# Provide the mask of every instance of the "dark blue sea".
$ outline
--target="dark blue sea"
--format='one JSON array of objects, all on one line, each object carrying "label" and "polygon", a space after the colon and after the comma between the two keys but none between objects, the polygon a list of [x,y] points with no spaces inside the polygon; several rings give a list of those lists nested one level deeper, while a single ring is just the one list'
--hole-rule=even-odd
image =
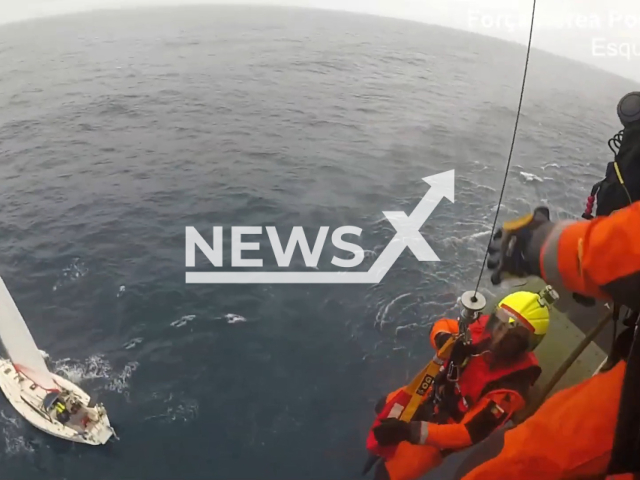
[{"label": "dark blue sea", "polygon": [[[37,432],[0,398],[0,476],[5,479],[126,480],[344,480],[357,478],[366,456],[364,442],[376,399],[406,382],[431,358],[428,329],[441,315],[454,315],[457,296],[475,286],[496,207],[511,139],[525,59],[523,46],[429,25],[342,13],[257,7],[184,7],[152,10],[102,11],[3,26],[0,30],[0,271],[41,349],[49,354],[51,368],[75,381],[106,405],[121,439],[105,447],[70,445]],[[605,142],[620,128],[614,111],[618,98],[639,85],[534,49],[501,219],[525,213],[538,204],[549,205],[554,218],[577,218],[583,211],[585,197],[612,157]],[[422,178],[455,168],[456,203],[443,200],[420,231],[442,261],[421,263],[407,249],[378,285],[186,285],[185,226],[195,226],[209,242],[213,226],[238,226],[277,226],[284,243],[292,226],[303,226],[312,242],[321,226],[356,225],[363,230],[358,242],[367,252],[362,268],[367,269],[396,233],[382,211],[411,212],[429,188]],[[264,259],[265,268],[278,270],[266,234],[261,235],[259,252],[246,252],[247,257]],[[327,241],[317,269],[330,271],[332,256],[342,254]],[[298,250],[288,270],[308,270]],[[484,279],[481,291],[489,297],[501,294]],[[197,254],[199,270],[214,269],[202,254]],[[456,458],[431,478],[445,478]]]}]

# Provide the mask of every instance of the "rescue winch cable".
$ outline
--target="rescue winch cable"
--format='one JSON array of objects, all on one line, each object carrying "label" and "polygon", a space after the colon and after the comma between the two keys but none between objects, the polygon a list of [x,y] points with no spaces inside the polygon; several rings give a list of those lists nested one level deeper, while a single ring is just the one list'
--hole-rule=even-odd
[{"label": "rescue winch cable", "polygon": [[[432,360],[414,379],[413,383],[406,387],[407,393],[411,398],[410,404],[403,411],[400,419],[406,421],[410,421],[422,399],[422,390],[423,385],[431,386],[431,391],[435,392],[435,385],[431,383],[435,381],[440,369],[440,364]],[[530,29],[523,78],[513,135],[502,187],[494,220],[489,241],[493,238],[508,176],[509,169],[513,153],[518,126],[523,100],[532,41],[536,4],[537,0],[533,0],[533,5]],[[470,299],[471,303],[483,303],[484,299],[479,299],[477,294],[479,286],[486,263],[488,255],[488,246],[487,248],[476,287]],[[361,474],[364,475],[383,457],[377,455],[370,454]],[[448,350],[448,354],[452,353],[454,345],[464,341],[464,337],[461,336],[455,339],[451,337],[442,348],[441,350]]]},{"label": "rescue winch cable", "polygon": [[514,128],[510,149],[506,166],[503,182],[491,231],[487,248],[474,292],[474,298],[478,291],[489,254],[489,246],[494,236],[501,205],[505,189],[515,144],[523,100],[525,88],[532,43],[533,32],[537,0],[533,0],[530,28],[523,77],[519,101]]},{"label": "rescue winch cable", "polygon": [[[506,167],[495,216],[487,248],[474,293],[465,292],[470,294],[461,305],[471,307],[471,312],[466,308],[462,309],[466,314],[476,319],[475,313],[479,312],[486,306],[484,296],[477,294],[489,253],[489,246],[494,235],[500,210],[501,203],[503,198],[515,144],[524,95],[532,42],[536,5],[537,0],[533,0],[530,30],[527,45],[527,51],[520,95],[512,139]],[[464,328],[471,318],[463,318],[464,314],[460,319],[461,323],[465,321],[462,325],[461,334],[451,342],[446,370],[440,370],[436,376],[431,377],[431,392],[427,401],[433,411],[441,384],[451,387],[453,379],[449,376],[454,372],[458,372],[467,354],[468,331]],[[473,308],[481,304],[477,310]]]}]

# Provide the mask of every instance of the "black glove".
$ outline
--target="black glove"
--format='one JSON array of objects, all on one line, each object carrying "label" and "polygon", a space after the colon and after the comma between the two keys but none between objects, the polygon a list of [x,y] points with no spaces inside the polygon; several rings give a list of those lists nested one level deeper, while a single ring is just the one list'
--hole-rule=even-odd
[{"label": "black glove", "polygon": [[489,258],[486,266],[493,271],[491,278],[492,284],[497,285],[507,276],[524,277],[532,275],[540,276],[539,256],[542,244],[553,225],[549,219],[549,209],[545,207],[537,207],[532,214],[510,222],[506,222],[495,234],[489,247]]},{"label": "black glove", "polygon": [[585,296],[577,293],[573,293],[572,296],[577,303],[583,306],[587,307],[591,307],[595,306],[596,302],[595,298]]},{"label": "black glove", "polygon": [[387,446],[396,445],[403,441],[411,441],[411,432],[412,430],[410,424],[394,418],[381,419],[381,425],[374,428],[373,431],[376,440],[380,446]]}]

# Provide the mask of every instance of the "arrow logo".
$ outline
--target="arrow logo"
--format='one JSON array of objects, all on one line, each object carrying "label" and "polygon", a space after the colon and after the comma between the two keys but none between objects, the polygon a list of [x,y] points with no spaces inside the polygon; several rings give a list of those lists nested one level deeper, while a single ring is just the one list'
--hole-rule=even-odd
[{"label": "arrow logo", "polygon": [[292,284],[296,283],[313,284],[350,284],[354,283],[367,284],[375,284],[380,282],[388,272],[405,248],[409,248],[420,262],[439,261],[439,258],[419,231],[444,197],[454,204],[455,182],[455,169],[443,173],[422,178],[431,187],[408,217],[403,211],[382,212],[396,230],[396,234],[367,272],[275,272],[271,271],[243,272],[186,272],[186,283],[205,283],[262,284],[269,283]]}]

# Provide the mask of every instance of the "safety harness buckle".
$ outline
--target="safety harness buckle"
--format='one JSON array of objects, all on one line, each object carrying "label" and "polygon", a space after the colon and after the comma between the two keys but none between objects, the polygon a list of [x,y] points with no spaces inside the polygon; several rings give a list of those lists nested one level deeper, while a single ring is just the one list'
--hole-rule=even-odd
[{"label": "safety harness buckle", "polygon": [[450,363],[448,369],[447,376],[447,380],[451,382],[458,382],[460,375],[460,368],[456,365],[454,363]]}]

